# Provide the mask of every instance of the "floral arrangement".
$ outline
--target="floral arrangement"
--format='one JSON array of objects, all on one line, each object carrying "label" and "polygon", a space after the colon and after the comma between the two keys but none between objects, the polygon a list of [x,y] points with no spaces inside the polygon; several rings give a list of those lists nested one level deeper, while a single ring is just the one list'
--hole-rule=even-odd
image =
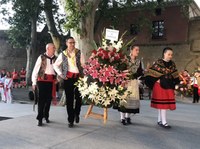
[{"label": "floral arrangement", "polygon": [[177,84],[175,88],[177,92],[178,92],[182,95],[185,96],[192,95],[191,81],[190,76],[187,72],[188,71],[183,71],[179,73],[180,83],[178,85]]},{"label": "floral arrangement", "polygon": [[100,107],[110,107],[114,105],[119,105],[121,101],[125,101],[126,99],[130,94],[130,92],[126,90],[126,85],[129,77],[128,76],[129,74],[127,70],[129,61],[125,54],[123,52],[122,47],[126,45],[123,45],[122,36],[118,42],[111,41],[107,41],[107,40],[103,38],[102,41],[102,46],[97,49],[98,50],[93,50],[89,59],[86,63],[84,67],[84,77],[79,79],[77,83],[77,86],[80,92],[83,99],[86,103],[93,104]]}]

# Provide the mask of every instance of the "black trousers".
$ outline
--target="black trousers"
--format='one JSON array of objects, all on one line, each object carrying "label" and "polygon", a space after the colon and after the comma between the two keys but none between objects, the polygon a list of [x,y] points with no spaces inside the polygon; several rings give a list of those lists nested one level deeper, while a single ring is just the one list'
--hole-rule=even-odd
[{"label": "black trousers", "polygon": [[193,87],[193,103],[199,102],[198,88],[199,87]]},{"label": "black trousers", "polygon": [[[69,78],[66,80],[64,80],[64,86],[66,97],[66,105],[67,103],[66,107],[68,115],[68,121],[69,123],[73,123],[74,121],[75,116],[79,116],[80,115],[81,107],[81,102],[82,104],[80,93],[78,90],[78,89],[74,84],[77,82],[78,78]],[[75,105],[74,102],[74,98],[75,100]]]},{"label": "black trousers", "polygon": [[40,121],[42,121],[43,118],[48,119],[49,119],[49,115],[50,107],[52,99],[52,85],[54,85],[50,82],[46,82],[38,81],[38,90],[39,94],[38,105],[38,112],[37,119]]}]

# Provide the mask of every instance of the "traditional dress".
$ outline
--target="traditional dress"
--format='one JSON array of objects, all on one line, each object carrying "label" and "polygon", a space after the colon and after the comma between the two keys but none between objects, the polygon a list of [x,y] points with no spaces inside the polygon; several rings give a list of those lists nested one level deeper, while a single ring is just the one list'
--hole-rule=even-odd
[{"label": "traditional dress", "polygon": [[4,94],[6,103],[12,103],[12,100],[11,89],[13,81],[12,78],[10,78],[6,77],[4,81]]},{"label": "traditional dress", "polygon": [[36,85],[37,83],[39,93],[38,106],[38,114],[36,118],[39,122],[38,125],[41,126],[42,124],[42,119],[45,118],[48,124],[49,120],[49,114],[52,97],[55,101],[55,88],[56,76],[53,68],[53,64],[55,61],[56,57],[54,56],[50,57],[44,53],[39,56],[36,62],[35,66],[33,70],[32,77],[32,85]]},{"label": "traditional dress", "polygon": [[[159,59],[154,63],[152,67],[150,67],[146,75],[145,80],[146,85],[152,89],[153,89],[152,94],[151,107],[153,108],[160,109],[164,109],[175,110],[176,108],[175,95],[174,93],[175,85],[179,83],[179,77],[178,72],[176,68],[175,63],[172,61],[167,62],[161,59]],[[160,83],[156,81],[160,80]]]},{"label": "traditional dress", "polygon": [[[64,87],[66,98],[67,107],[66,105],[68,116],[69,127],[73,127],[74,123],[74,119],[75,120],[77,124],[79,122],[79,118],[81,107],[81,97],[77,87],[76,88],[75,84],[78,80],[80,76],[83,76],[83,70],[82,65],[84,65],[84,59],[82,54],[80,50],[76,49],[74,49],[72,53],[68,54],[70,53],[66,52],[68,50],[63,51],[58,57],[54,64],[54,68],[57,73],[59,76],[63,75],[65,79],[64,80]],[[74,103],[74,98],[75,100],[75,106]]]},{"label": "traditional dress", "polygon": [[124,120],[127,119],[127,123],[131,123],[130,120],[130,113],[135,113],[133,114],[139,113],[140,103],[139,86],[138,78],[143,75],[143,71],[141,63],[139,59],[137,59],[133,62],[130,62],[130,66],[129,67],[131,75],[130,76],[130,80],[127,85],[127,90],[131,92],[131,94],[127,100],[125,101],[127,102],[123,102],[120,104],[120,108],[118,109],[121,113],[120,112],[121,118],[121,120],[124,125]]},{"label": "traditional dress", "polygon": [[193,87],[193,103],[198,103],[199,102],[200,90],[200,72],[195,72],[194,76],[191,78],[192,83],[191,84]]},{"label": "traditional dress", "polygon": [[4,88],[5,76],[1,78],[0,79],[0,88],[1,100],[5,102],[6,100],[5,99]]}]

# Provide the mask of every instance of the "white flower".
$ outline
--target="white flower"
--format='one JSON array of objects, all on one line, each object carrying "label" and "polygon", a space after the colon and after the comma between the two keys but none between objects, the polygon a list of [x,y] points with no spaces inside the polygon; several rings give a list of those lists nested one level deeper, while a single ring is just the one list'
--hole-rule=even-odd
[{"label": "white flower", "polygon": [[117,88],[114,88],[112,89],[108,92],[109,96],[113,96],[114,94],[114,97],[117,93],[118,95],[118,90],[115,89]]},{"label": "white flower", "polygon": [[88,89],[91,94],[96,94],[98,92],[98,88],[99,88],[96,82],[92,82],[89,86]]},{"label": "white flower", "polygon": [[86,81],[87,82],[88,77],[87,76],[83,76],[85,77],[81,79],[85,85]]},{"label": "white flower", "polygon": [[106,108],[109,104],[110,106],[110,101],[111,100],[107,99],[103,101],[105,102],[103,104]]},{"label": "white flower", "polygon": [[117,53],[122,47],[123,42],[121,38],[117,43],[115,47],[117,49]]}]

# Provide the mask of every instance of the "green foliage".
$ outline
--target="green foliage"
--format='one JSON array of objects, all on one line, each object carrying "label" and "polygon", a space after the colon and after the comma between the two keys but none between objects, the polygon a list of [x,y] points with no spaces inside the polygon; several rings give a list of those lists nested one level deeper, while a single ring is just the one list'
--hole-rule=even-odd
[{"label": "green foliage", "polygon": [[[0,3],[0,13],[2,13],[6,16],[10,16],[2,18],[5,19],[8,23],[11,26],[9,31],[8,32],[9,42],[15,47],[26,48],[26,46],[30,44],[31,38],[31,29],[32,25],[31,23],[33,19],[37,22],[37,26],[46,24],[45,16],[43,12],[44,12],[44,9],[52,9],[57,28],[61,34],[62,32],[62,24],[64,24],[64,15],[59,12],[58,11],[59,8],[58,4],[58,0],[45,0],[45,5],[43,0],[30,0],[32,1],[26,0],[1,0]],[[4,7],[8,5],[12,5],[13,14],[10,14],[9,10]],[[45,42],[47,42],[52,41],[48,39],[46,40],[49,40]]]},{"label": "green foliage", "polygon": [[80,23],[82,20],[83,19],[88,15],[91,9],[92,5],[92,3],[87,0],[79,2],[75,0],[65,0],[67,1],[66,4],[65,10],[66,10],[68,14],[67,15],[67,21],[65,25],[65,28],[68,29],[72,29],[76,31],[77,33],[81,33],[81,30]]}]

